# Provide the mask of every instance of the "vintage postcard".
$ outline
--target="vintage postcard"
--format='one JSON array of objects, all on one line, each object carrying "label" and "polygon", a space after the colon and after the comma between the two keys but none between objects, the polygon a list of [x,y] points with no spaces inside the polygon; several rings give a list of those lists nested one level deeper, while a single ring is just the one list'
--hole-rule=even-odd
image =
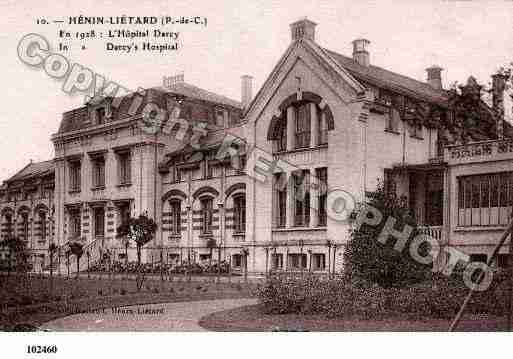
[{"label": "vintage postcard", "polygon": [[[513,1],[279,1],[107,1],[91,0],[54,2],[0,1],[3,96],[1,109],[0,224],[0,339],[16,350],[9,357],[67,358],[60,333],[119,333],[149,332],[159,335],[172,332],[505,332],[513,329],[513,73]],[[31,332],[20,347],[14,344],[21,332]],[[151,348],[165,351],[165,339]],[[319,355],[308,351],[296,355]]]}]

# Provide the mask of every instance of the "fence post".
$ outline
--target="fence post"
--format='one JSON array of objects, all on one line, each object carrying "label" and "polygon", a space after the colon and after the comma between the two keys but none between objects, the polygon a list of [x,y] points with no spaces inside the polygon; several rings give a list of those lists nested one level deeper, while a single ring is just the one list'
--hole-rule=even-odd
[{"label": "fence post", "polygon": [[269,248],[267,247],[265,247],[266,257],[266,266],[265,273],[266,279],[269,275],[268,265],[269,259]]},{"label": "fence post", "polygon": [[513,234],[510,233],[509,240],[510,238],[509,249],[508,263],[509,269],[509,282],[508,305],[508,331],[510,331],[511,333],[512,327],[512,320],[513,312],[512,314],[513,306],[513,302],[512,304],[513,298]]},{"label": "fence post", "polygon": [[333,246],[333,277],[335,277],[336,265],[336,254],[337,246],[335,243]]}]

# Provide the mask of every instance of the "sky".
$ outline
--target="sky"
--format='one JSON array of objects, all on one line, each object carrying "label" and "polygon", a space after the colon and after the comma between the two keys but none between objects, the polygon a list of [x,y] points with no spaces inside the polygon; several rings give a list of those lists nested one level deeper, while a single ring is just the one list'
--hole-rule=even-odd
[{"label": "sky", "polygon": [[[443,67],[443,82],[446,87],[455,81],[464,82],[471,74],[482,84],[489,84],[489,76],[501,66],[513,62],[513,1],[375,1],[243,1],[125,0],[121,2],[84,0],[51,2],[0,0],[0,46],[1,79],[4,85],[2,105],[0,109],[0,131],[3,135],[0,145],[0,180],[8,178],[31,161],[51,160],[54,154],[50,136],[57,131],[63,112],[83,105],[83,96],[70,96],[62,91],[62,82],[50,78],[43,70],[30,68],[17,58],[17,44],[28,33],[42,34],[55,49],[58,43],[57,33],[61,29],[77,31],[88,31],[92,25],[37,24],[37,19],[60,20],[72,16],[200,16],[209,19],[206,27],[185,26],[167,27],[166,31],[181,31],[182,47],[178,52],[122,54],[106,51],[103,38],[85,42],[87,49],[82,51],[75,41],[66,56],[73,62],[77,62],[128,88],[158,86],[162,84],[162,77],[183,73],[186,82],[240,100],[240,75],[249,74],[254,77],[253,90],[255,94],[290,43],[289,24],[305,16],[317,23],[316,40],[320,45],[350,56],[352,40],[362,37],[370,40],[370,60],[372,64],[421,80],[426,78],[425,69],[434,63]],[[130,26],[111,26],[96,29],[130,29]]]}]

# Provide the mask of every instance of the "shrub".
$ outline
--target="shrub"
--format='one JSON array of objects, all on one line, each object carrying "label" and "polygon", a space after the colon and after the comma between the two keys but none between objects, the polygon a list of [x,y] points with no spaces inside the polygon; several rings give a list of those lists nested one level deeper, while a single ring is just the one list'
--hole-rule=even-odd
[{"label": "shrub", "polygon": [[[417,263],[410,255],[408,249],[411,242],[416,234],[416,224],[409,209],[407,200],[385,190],[381,183],[375,193],[370,193],[368,203],[362,204],[358,215],[366,216],[368,206],[377,209],[383,218],[380,224],[373,226],[362,224],[359,228],[352,231],[350,240],[345,248],[344,260],[348,269],[348,274],[356,279],[362,278],[367,281],[386,288],[395,287],[405,287],[426,280],[430,272],[430,267]],[[401,252],[394,249],[395,239],[389,237],[385,244],[379,243],[378,238],[388,219],[395,219],[395,229],[401,230],[407,225],[414,229]],[[421,250],[427,255],[428,248],[421,246]]]},{"label": "shrub", "polygon": [[126,295],[127,293],[126,289],[122,288],[120,291],[121,296],[122,295]]},{"label": "shrub", "polygon": [[[272,314],[323,314],[329,317],[345,317],[354,315],[364,318],[377,317],[389,314],[395,315],[400,314],[417,319],[424,318],[441,318],[446,319],[453,318],[459,310],[468,292],[462,281],[454,278],[435,277],[421,285],[413,286],[406,288],[384,288],[377,285],[362,285],[358,287],[353,285],[346,279],[321,280],[312,276],[307,276],[303,278],[283,277],[274,277],[269,279],[266,284],[257,289],[257,296],[265,313]],[[475,293],[467,308],[466,313],[504,315],[507,309],[506,297],[507,283],[503,281],[496,281],[487,291]]]},{"label": "shrub", "polygon": [[22,306],[25,305],[30,305],[34,303],[33,298],[28,295],[21,295],[18,301],[18,304]]}]

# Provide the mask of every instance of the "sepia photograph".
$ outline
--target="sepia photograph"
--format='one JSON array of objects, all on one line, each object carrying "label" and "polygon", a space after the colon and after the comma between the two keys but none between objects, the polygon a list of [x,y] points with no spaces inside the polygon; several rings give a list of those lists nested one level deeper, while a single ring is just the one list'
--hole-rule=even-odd
[{"label": "sepia photograph", "polygon": [[[384,355],[381,335],[405,341],[405,335],[433,346],[465,333],[467,350],[479,331],[508,342],[513,324],[513,1],[444,0],[422,1],[194,1],[126,0],[122,2],[92,0],[51,2],[1,0],[3,102],[0,108],[1,150],[0,171],[0,342],[13,351],[8,358],[60,358],[120,355],[130,358],[145,355],[199,355],[188,351],[236,345],[231,353],[206,351],[204,355],[224,357],[261,356],[249,349],[259,342],[269,357],[334,355],[334,340],[358,348],[352,355],[369,345],[369,356]],[[125,342],[124,351],[95,352],[110,343]],[[280,340],[295,349],[272,351]],[[86,347],[80,338],[95,333]],[[205,333],[201,337],[183,336],[184,332]],[[353,344],[347,334],[361,335]]]}]

